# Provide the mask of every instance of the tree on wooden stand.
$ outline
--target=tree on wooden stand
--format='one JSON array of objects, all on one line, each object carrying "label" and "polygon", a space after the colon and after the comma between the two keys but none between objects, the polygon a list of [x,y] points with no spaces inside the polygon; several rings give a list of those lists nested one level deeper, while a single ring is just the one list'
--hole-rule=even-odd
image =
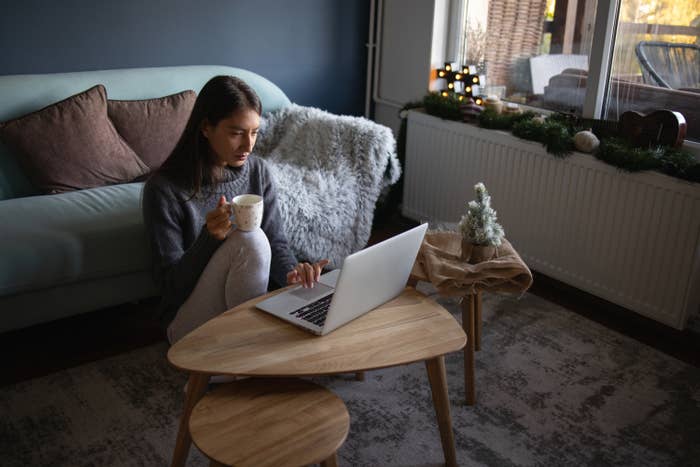
[{"label": "tree on wooden stand", "polygon": [[501,225],[497,223],[496,211],[491,206],[491,198],[483,183],[479,182],[474,187],[477,199],[468,202],[466,214],[461,218],[459,225],[462,236],[462,259],[474,264],[491,259],[495,254],[497,247],[501,245],[505,233]]}]

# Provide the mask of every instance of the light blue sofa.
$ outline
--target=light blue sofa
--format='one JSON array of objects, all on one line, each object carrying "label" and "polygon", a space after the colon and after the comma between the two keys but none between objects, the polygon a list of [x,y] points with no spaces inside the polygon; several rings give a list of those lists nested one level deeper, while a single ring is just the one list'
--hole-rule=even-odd
[{"label": "light blue sofa", "polygon": [[[145,236],[140,205],[142,183],[125,184],[54,195],[38,195],[18,165],[16,154],[0,142],[0,332],[19,328],[105,307],[137,300],[157,294],[150,274],[150,257]],[[290,106],[290,101],[278,87],[261,76],[242,69],[219,66],[183,66],[154,68],[124,69],[54,74],[0,76],[0,122],[16,118],[83,91],[97,84],[104,84],[109,99],[132,100],[159,97],[190,89],[199,92],[204,83],[214,76],[224,74],[239,76],[253,87],[260,96],[266,112]]]}]

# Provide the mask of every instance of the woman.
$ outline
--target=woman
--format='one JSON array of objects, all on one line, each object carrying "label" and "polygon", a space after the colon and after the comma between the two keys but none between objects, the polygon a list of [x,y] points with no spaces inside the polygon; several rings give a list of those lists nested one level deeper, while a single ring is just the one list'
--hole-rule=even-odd
[{"label": "woman", "polygon": [[[278,206],[275,186],[263,161],[251,154],[257,137],[262,105],[255,92],[240,79],[229,76],[217,76],[209,81],[200,92],[182,136],[169,157],[145,185],[143,197],[143,214],[153,254],[154,277],[162,292],[162,318],[168,324],[167,332],[170,343],[174,343],[195,328],[226,310],[267,291],[269,279],[277,287],[300,282],[305,287],[313,287],[327,259],[314,264],[297,262],[287,243]],[[229,199],[246,192],[261,195],[264,199],[263,228],[248,232],[233,229]]]}]

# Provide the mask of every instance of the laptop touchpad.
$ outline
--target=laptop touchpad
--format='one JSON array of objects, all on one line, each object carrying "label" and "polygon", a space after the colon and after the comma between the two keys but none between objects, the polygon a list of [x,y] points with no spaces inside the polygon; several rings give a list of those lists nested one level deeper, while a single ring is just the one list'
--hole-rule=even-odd
[{"label": "laptop touchpad", "polygon": [[290,294],[295,296],[303,300],[308,301],[313,301],[321,297],[334,289],[320,283],[316,283],[313,288],[305,288],[301,287],[289,292]]}]

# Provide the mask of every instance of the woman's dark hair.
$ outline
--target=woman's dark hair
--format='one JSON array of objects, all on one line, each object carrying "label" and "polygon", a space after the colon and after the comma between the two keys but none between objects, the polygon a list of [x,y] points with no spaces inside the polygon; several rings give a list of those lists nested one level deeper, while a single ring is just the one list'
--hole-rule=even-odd
[{"label": "woman's dark hair", "polygon": [[204,123],[215,126],[223,119],[227,118],[239,110],[248,109],[253,110],[260,115],[262,110],[261,102],[254,90],[241,79],[231,76],[216,76],[208,81],[199,93],[186,126],[177,144],[170,155],[157,171],[166,175],[190,193],[190,199],[196,196],[200,193],[203,186],[212,184],[215,180],[214,167],[215,157],[209,149],[209,143],[202,133]]}]

